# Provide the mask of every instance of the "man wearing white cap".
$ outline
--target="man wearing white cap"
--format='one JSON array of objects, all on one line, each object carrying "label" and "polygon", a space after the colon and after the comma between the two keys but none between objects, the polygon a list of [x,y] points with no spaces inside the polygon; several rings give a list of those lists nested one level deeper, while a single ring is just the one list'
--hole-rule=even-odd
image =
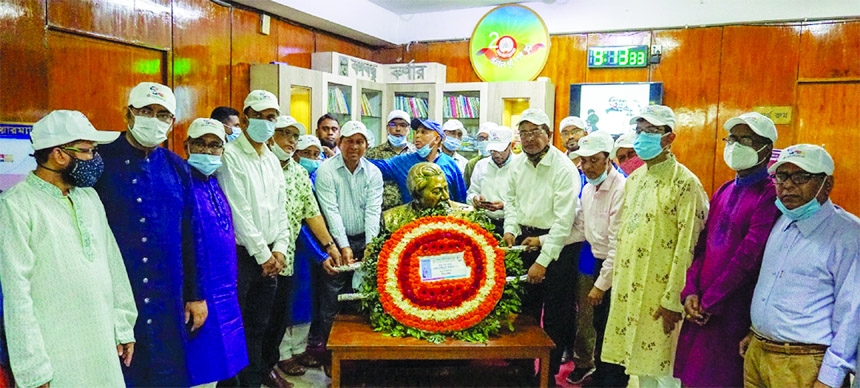
[{"label": "man wearing white cap", "polygon": [[507,200],[505,204],[504,239],[509,246],[522,243],[527,239],[547,235],[541,248],[532,248],[522,254],[523,265],[528,269],[528,281],[522,307],[523,313],[543,321],[545,330],[556,345],[550,352],[549,372],[551,376],[557,375],[565,345],[572,344],[576,328],[575,294],[577,278],[577,262],[582,242],[567,244],[575,218],[580,186],[579,176],[574,165],[568,157],[550,144],[552,131],[550,118],[541,109],[527,109],[522,114],[518,127],[525,156],[515,159],[510,167]]},{"label": "man wearing white cap", "polygon": [[232,210],[237,245],[238,285],[237,290],[245,328],[249,365],[238,374],[242,386],[258,386],[262,383],[270,387],[282,388],[292,386],[276,372],[263,362],[263,338],[271,316],[277,284],[277,275],[285,268],[287,248],[292,242],[288,224],[288,216],[284,205],[286,201],[286,189],[279,160],[270,150],[266,144],[273,135],[277,118],[280,112],[277,99],[272,93],[262,90],[254,90],[245,98],[241,121],[244,131],[238,139],[227,144],[223,157],[223,165],[216,173]]},{"label": "man wearing white cap", "polygon": [[686,277],[686,284],[681,294],[688,323],[682,327],[677,350],[674,376],[679,378],[684,386],[712,387],[743,386],[743,359],[737,352],[736,346],[749,332],[750,322],[749,313],[751,300],[767,237],[780,213],[774,204],[776,193],[767,169],[774,143],[777,139],[777,129],[770,119],[758,113],[750,112],[728,120],[724,126],[728,134],[723,155],[724,162],[737,173],[735,178],[721,186],[711,199],[709,216]]},{"label": "man wearing white cap", "polygon": [[744,358],[744,387],[774,386],[840,387],[850,373],[856,373],[858,340],[860,336],[860,256],[860,219],[833,204],[829,198],[834,182],[834,160],[821,146],[800,143],[782,150],[778,159],[769,169],[776,187],[776,205],[782,213],[769,234],[751,305],[751,331],[739,346]]},{"label": "man wearing white cap", "polygon": [[444,153],[455,160],[456,163],[461,172],[464,172],[468,160],[457,152],[461,146],[461,140],[463,136],[465,128],[460,120],[450,119],[444,123],[443,130],[445,134],[445,138],[440,149]]},{"label": "man wearing white cap", "polygon": [[296,145],[296,151],[292,156],[295,161],[309,173],[309,177],[313,183],[316,177],[316,172],[322,161],[320,159],[323,147],[316,136],[312,135],[303,135],[298,138]]},{"label": "man wearing white cap", "polygon": [[480,160],[476,165],[473,174],[473,180],[468,190],[467,201],[477,209],[484,209],[496,228],[495,233],[503,233],[504,225],[504,215],[505,197],[507,193],[507,184],[509,177],[510,165],[513,159],[517,157],[511,150],[511,145],[513,138],[513,133],[508,127],[499,126],[489,130],[489,141],[486,147],[491,152],[491,157]]},{"label": "man wearing white cap", "polygon": [[382,174],[379,169],[363,157],[367,149],[367,129],[360,121],[349,121],[344,124],[339,142],[340,153],[322,163],[317,173],[316,188],[319,203],[337,247],[341,250],[341,263],[336,263],[332,260],[323,261],[323,268],[328,275],[324,275],[321,296],[321,306],[322,332],[325,344],[328,338],[333,321],[339,310],[337,295],[352,285],[352,273],[337,273],[333,271],[332,265],[350,264],[362,260],[366,244],[370,243],[379,233],[382,201],[383,183]]},{"label": "man wearing white cap", "polygon": [[52,112],[34,124],[31,135],[37,167],[25,180],[15,185],[0,197],[0,276],[3,288],[5,321],[11,365],[17,387],[56,386],[124,386],[120,362],[127,366],[133,361],[135,338],[133,330],[137,312],[122,258],[97,193],[91,187],[102,172],[103,165],[96,146],[114,141],[119,133],[97,131],[81,112],[60,110]]},{"label": "man wearing white cap", "polygon": [[191,331],[196,331],[206,320],[207,306],[198,283],[191,222],[194,200],[191,190],[191,176],[189,166],[183,159],[168,149],[160,147],[173,127],[176,104],[174,94],[167,86],[143,81],[130,91],[125,117],[129,129],[114,142],[99,148],[105,164],[104,172],[94,187],[98,192],[125,262],[139,314],[135,329],[138,345],[135,350],[135,362],[124,370],[127,386],[190,386],[184,344]]},{"label": "man wearing white cap", "polygon": [[616,140],[612,151],[610,157],[616,160],[618,167],[628,176],[632,174],[635,170],[646,163],[640,158],[639,158],[634,149],[634,144],[636,137],[636,133],[633,131],[626,131],[619,136]]},{"label": "man wearing white cap", "polygon": [[630,123],[636,125],[637,137],[633,145],[639,157],[646,161],[646,167],[638,169],[628,177],[625,190],[621,224],[617,239],[615,266],[613,272],[611,305],[606,332],[612,334],[604,338],[601,360],[626,367],[626,374],[639,376],[640,387],[679,387],[681,382],[672,376],[680,321],[684,310],[680,296],[697,241],[706,219],[708,208],[707,196],[697,177],[684,166],[677,162],[671,152],[670,147],[675,138],[675,115],[669,107],[656,105],[644,107],[639,115],[632,118]]},{"label": "man wearing white cap", "polygon": [[213,173],[222,165],[221,158],[226,140],[224,125],[215,119],[197,118],[190,124],[185,145],[192,176],[191,188],[195,203],[192,221],[194,232],[194,245],[203,292],[203,298],[207,301],[208,313],[207,321],[187,343],[188,367],[192,386],[213,385],[219,381],[230,379],[248,364],[247,349],[236,290],[237,273],[235,235],[231,211],[226,198]]},{"label": "man wearing white cap", "polygon": [[491,122],[485,122],[480,125],[476,137],[476,147],[477,155],[469,160],[463,173],[464,178],[467,189],[471,182],[473,171],[478,162],[479,161],[490,156],[490,152],[487,148],[490,133],[490,129],[497,127],[498,124]]},{"label": "man wearing white cap", "polygon": [[628,381],[623,369],[618,365],[601,362],[600,356],[610,307],[610,297],[609,290],[612,284],[618,231],[621,225],[621,209],[626,178],[612,166],[610,155],[614,144],[612,137],[605,131],[598,131],[577,140],[577,150],[572,153],[580,159],[580,166],[587,183],[583,188],[581,198],[584,234],[594,258],[593,278],[587,284],[586,301],[593,309],[592,323],[595,334],[595,345],[592,355],[592,366],[576,363],[576,367],[566,379],[573,384],[582,382],[589,374],[593,378],[588,386],[601,387],[626,387]]},{"label": "man wearing white cap", "polygon": [[[393,110],[388,114],[387,130],[388,132],[387,141],[368,150],[365,156],[368,159],[387,159],[401,154],[415,152],[416,150],[415,146],[407,141],[407,136],[410,131],[410,126],[411,118],[407,112],[400,110]],[[385,181],[383,188],[383,202],[382,209],[383,211],[403,204],[403,202],[398,185],[393,181]]]},{"label": "man wearing white cap", "polygon": [[574,116],[568,116],[561,120],[559,124],[559,130],[561,137],[561,139],[567,151],[568,156],[572,152],[576,151],[579,148],[578,143],[579,139],[587,135],[586,125],[581,118]]}]

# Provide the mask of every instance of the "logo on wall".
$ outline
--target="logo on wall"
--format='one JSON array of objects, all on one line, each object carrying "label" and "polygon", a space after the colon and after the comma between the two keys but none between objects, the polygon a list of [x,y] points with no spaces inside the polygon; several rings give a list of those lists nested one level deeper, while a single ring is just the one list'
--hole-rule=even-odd
[{"label": "logo on wall", "polygon": [[470,42],[470,58],[474,70],[483,81],[530,81],[535,79],[545,66],[549,52],[549,34],[543,21],[533,10],[521,5],[502,5],[491,10],[479,21],[473,32]]}]

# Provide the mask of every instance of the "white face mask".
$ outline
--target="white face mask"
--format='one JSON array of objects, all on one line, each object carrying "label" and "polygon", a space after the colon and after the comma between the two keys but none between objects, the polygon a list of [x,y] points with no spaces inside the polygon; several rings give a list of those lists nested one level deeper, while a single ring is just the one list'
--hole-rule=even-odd
[{"label": "white face mask", "polygon": [[745,170],[755,166],[760,162],[758,154],[766,145],[757,151],[747,146],[742,145],[738,143],[733,143],[731,144],[727,144],[724,149],[724,161],[732,170],[737,171]]},{"label": "white face mask", "polygon": [[167,140],[167,134],[170,130],[172,123],[166,123],[154,117],[135,116],[134,124],[130,131],[139,144],[148,148],[157,146]]},{"label": "white face mask", "polygon": [[275,143],[270,146],[271,151],[273,152],[280,161],[285,161],[289,160],[292,156],[292,153],[289,153],[283,150],[279,145]]}]

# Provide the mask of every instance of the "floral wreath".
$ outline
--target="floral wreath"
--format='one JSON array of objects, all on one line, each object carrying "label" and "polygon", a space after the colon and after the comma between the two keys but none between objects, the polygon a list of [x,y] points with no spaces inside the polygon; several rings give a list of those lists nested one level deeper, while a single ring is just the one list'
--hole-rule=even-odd
[{"label": "floral wreath", "polygon": [[[428,210],[392,234],[378,236],[368,247],[362,268],[365,274],[361,292],[367,296],[362,303],[363,310],[369,311],[371,324],[376,331],[382,331],[394,336],[411,336],[439,343],[447,337],[474,342],[482,342],[497,334],[504,321],[513,332],[511,315],[519,312],[521,289],[517,280],[506,282],[506,276],[519,277],[524,271],[517,252],[500,249],[498,240],[490,231],[493,227],[483,212],[476,212],[458,217]],[[421,260],[451,254],[460,256],[468,269],[467,275],[453,278],[427,279],[422,272]]]}]

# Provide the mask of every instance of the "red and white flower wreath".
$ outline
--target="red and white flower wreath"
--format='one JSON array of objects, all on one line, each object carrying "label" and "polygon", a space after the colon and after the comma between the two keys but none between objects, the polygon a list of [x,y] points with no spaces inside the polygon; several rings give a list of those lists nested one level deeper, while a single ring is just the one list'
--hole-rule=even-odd
[{"label": "red and white flower wreath", "polygon": [[[480,322],[492,311],[502,296],[505,285],[505,254],[491,234],[476,224],[465,220],[448,216],[433,216],[419,219],[399,228],[383,246],[378,259],[377,282],[381,303],[385,311],[402,324],[430,332],[451,332],[469,328]],[[465,263],[471,270],[467,277],[459,279],[449,279],[424,282],[421,277],[420,261],[422,257],[435,256],[462,252]]]}]

